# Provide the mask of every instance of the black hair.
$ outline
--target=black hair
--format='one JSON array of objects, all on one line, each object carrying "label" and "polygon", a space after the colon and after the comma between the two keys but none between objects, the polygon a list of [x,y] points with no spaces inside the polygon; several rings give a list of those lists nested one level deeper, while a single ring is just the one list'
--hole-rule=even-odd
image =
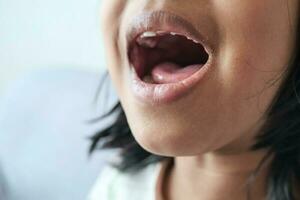
[{"label": "black hair", "polygon": [[[283,75],[283,82],[266,113],[267,119],[257,138],[257,141],[251,150],[268,149],[269,153],[261,162],[257,169],[253,174],[255,176],[260,168],[268,158],[272,157],[268,178],[267,192],[267,200],[295,200],[300,198],[297,194],[297,189],[300,183],[300,96],[298,95],[300,92],[300,30],[297,25],[297,34],[294,54],[291,59],[289,66]],[[91,139],[90,153],[97,149],[120,149],[120,155],[121,159],[119,163],[114,166],[120,170],[125,172],[139,170],[152,163],[154,163],[171,158],[155,155],[146,151],[137,143],[132,134],[130,129],[123,109],[119,101],[105,114],[97,120],[103,119],[117,112],[118,116],[115,121],[111,125],[95,134]]]}]

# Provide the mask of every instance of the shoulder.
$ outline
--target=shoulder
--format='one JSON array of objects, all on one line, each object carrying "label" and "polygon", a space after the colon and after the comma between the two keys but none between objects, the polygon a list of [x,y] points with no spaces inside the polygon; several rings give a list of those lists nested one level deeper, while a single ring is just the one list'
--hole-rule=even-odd
[{"label": "shoulder", "polygon": [[134,172],[130,173],[125,173],[118,170],[111,166],[106,166],[101,173],[89,196],[88,200],[137,200],[141,199],[142,194],[145,200],[153,200],[155,193],[155,185],[161,163],[156,163],[156,164],[152,164],[141,170],[135,173]]}]

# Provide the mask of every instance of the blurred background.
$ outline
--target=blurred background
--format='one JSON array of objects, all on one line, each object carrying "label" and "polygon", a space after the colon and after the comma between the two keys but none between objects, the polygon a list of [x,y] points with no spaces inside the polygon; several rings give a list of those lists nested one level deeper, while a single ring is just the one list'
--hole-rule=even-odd
[{"label": "blurred background", "polygon": [[95,98],[100,81],[104,78],[105,63],[99,23],[99,14],[101,0],[0,0],[0,200],[81,200],[86,199],[98,176],[106,162],[110,152],[100,152],[89,156],[90,138],[98,131],[113,122],[115,115],[100,122],[91,123],[90,120],[101,115],[112,105],[118,101],[110,82],[109,78],[105,79],[97,98]]},{"label": "blurred background", "polygon": [[32,69],[47,68],[72,68],[88,70],[97,72],[104,65],[103,48],[102,49],[101,34],[99,28],[99,6],[102,0],[4,0],[0,0],[0,90],[0,94],[9,83]]}]

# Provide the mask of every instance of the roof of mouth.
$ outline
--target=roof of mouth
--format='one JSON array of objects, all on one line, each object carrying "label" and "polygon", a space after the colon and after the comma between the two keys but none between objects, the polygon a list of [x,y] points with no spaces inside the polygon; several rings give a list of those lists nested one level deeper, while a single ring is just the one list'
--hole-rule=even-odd
[{"label": "roof of mouth", "polygon": [[171,32],[160,31],[156,32],[149,31],[143,33],[137,37],[132,46],[129,53],[129,58],[137,73],[141,77],[142,77],[149,73],[154,66],[163,62],[170,62],[179,65],[183,68],[190,65],[201,64],[205,64],[208,60],[209,56],[202,44],[183,35],[178,34]]}]

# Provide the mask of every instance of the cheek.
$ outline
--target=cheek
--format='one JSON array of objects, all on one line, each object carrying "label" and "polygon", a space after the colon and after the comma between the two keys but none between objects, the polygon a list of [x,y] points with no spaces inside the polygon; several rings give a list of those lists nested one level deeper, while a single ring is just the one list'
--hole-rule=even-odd
[{"label": "cheek", "polygon": [[287,60],[288,55],[290,55],[294,38],[293,32],[291,31],[295,25],[296,19],[292,11],[287,6],[287,0],[273,0],[257,1],[259,0],[247,1],[231,0],[229,4],[228,1],[218,1],[215,6],[216,19],[220,28],[222,45],[220,43],[220,52],[233,53],[238,53],[240,52],[247,53],[248,60],[260,60],[269,64],[265,66],[259,66],[259,69],[264,70],[280,70],[282,66],[278,66],[278,61],[282,63],[282,60]]},{"label": "cheek", "polygon": [[100,13],[102,37],[105,51],[106,61],[106,65],[108,69],[110,75],[117,90],[119,94],[123,91],[121,88],[122,83],[122,79],[121,75],[124,74],[122,71],[124,69],[123,64],[121,60],[121,53],[119,45],[120,23],[121,23],[122,15],[126,7],[127,0],[104,0],[102,4]]},{"label": "cheek", "polygon": [[[233,0],[231,1],[215,1],[215,11],[219,25],[222,38],[218,54],[218,66],[216,72],[224,90],[230,92],[238,97],[249,98],[259,95],[267,88],[271,86],[274,81],[278,79],[286,69],[292,52],[294,40],[294,35],[291,31],[291,27],[296,20],[292,18],[293,14],[288,12],[287,1],[275,0],[270,0],[260,1],[256,0],[250,1],[243,1]],[[265,107],[271,99],[270,93],[263,98]],[[276,87],[271,90],[275,91]]]}]

